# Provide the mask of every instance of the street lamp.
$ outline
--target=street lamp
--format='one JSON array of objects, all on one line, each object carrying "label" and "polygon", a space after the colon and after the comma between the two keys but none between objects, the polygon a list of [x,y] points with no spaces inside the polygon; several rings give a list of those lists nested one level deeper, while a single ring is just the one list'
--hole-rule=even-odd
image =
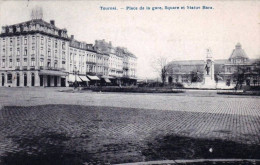
[{"label": "street lamp", "polygon": [[73,72],[75,75],[75,82],[73,83],[75,83],[74,87],[76,88],[77,81],[76,77],[78,73],[79,75],[79,69],[78,71],[76,65],[73,70]]}]

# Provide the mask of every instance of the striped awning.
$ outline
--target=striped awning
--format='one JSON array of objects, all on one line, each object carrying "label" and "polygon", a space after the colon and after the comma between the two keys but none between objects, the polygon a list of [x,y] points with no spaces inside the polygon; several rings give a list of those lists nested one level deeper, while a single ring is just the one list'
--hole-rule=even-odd
[{"label": "striped awning", "polygon": [[104,78],[105,82],[107,83],[111,83],[111,82],[108,78]]},{"label": "striped awning", "polygon": [[87,77],[91,80],[100,80],[97,76],[93,76],[87,75]]},{"label": "striped awning", "polygon": [[75,80],[79,82],[83,82],[82,81],[78,75],[75,76],[75,75],[70,74],[69,77],[68,81],[71,82],[75,82]]},{"label": "striped awning", "polygon": [[79,76],[79,78],[83,81],[91,81],[85,76]]}]

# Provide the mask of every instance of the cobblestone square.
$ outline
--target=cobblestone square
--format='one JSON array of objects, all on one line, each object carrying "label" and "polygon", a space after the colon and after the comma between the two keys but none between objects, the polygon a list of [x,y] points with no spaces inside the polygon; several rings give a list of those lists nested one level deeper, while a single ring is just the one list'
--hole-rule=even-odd
[{"label": "cobblestone square", "polygon": [[189,91],[179,94],[134,94],[90,92],[86,91],[73,93],[69,92],[61,92],[63,88],[0,88],[0,160],[1,164],[18,164],[20,160],[27,164],[110,164],[149,161],[159,160],[225,158],[260,159],[260,108],[259,97],[243,96],[227,96],[217,95],[215,91]]}]

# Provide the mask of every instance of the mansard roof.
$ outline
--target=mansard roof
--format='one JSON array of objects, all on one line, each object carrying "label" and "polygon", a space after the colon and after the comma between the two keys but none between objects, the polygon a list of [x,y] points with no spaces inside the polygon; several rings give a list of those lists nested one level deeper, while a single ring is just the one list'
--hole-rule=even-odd
[{"label": "mansard roof", "polygon": [[[53,20],[53,24],[47,22],[41,19],[33,19],[28,21],[16,24],[4,26],[1,28],[5,29],[5,32],[0,34],[0,36],[11,36],[15,35],[28,34],[41,33],[55,37],[61,38],[67,40],[68,40],[67,31],[65,28],[62,29],[55,26]],[[40,27],[46,28],[57,32],[55,33],[56,32],[51,33],[47,31],[40,29],[31,29],[25,30],[25,27],[29,28],[30,26],[31,25],[40,25]],[[9,31],[9,28],[12,28],[12,32]],[[18,31],[17,29],[19,28],[20,30]]]},{"label": "mansard roof", "polygon": [[238,58],[244,58],[248,59],[248,57],[244,50],[242,49],[242,45],[239,43],[237,43],[237,44],[233,50],[230,57],[229,58],[229,59]]}]

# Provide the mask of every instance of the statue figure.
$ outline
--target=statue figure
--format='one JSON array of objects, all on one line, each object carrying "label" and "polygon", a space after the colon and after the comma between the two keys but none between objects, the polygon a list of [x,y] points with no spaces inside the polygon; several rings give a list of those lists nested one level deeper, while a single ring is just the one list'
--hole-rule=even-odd
[{"label": "statue figure", "polygon": [[207,73],[207,75],[209,75],[210,67],[208,63],[207,63],[205,67],[205,69]]}]

